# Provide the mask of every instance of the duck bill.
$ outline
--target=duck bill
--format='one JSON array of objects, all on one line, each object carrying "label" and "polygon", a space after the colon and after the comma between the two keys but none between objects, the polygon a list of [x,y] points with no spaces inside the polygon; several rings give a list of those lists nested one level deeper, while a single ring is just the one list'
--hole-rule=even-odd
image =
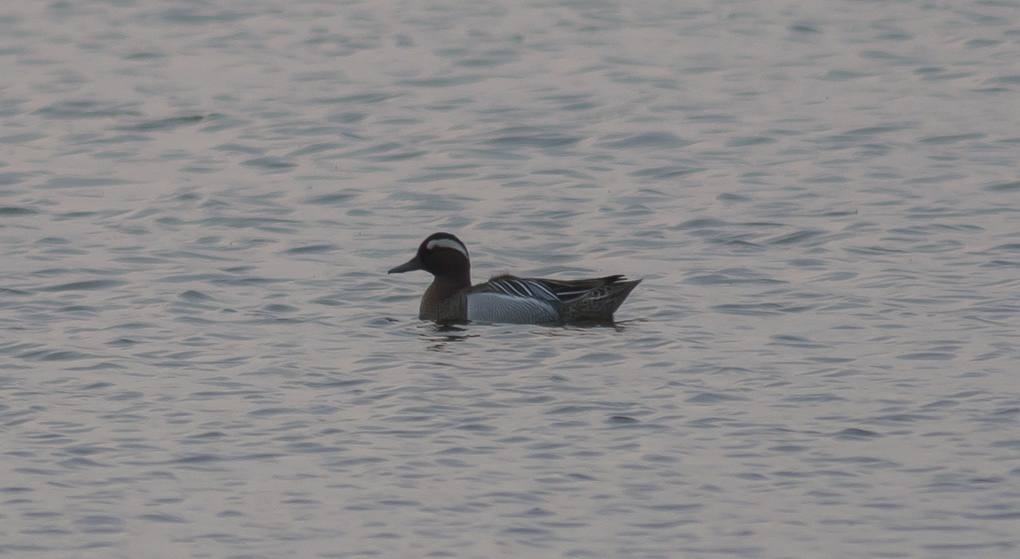
[{"label": "duck bill", "polygon": [[388,274],[401,273],[423,269],[421,261],[418,255],[407,262],[388,271]]}]

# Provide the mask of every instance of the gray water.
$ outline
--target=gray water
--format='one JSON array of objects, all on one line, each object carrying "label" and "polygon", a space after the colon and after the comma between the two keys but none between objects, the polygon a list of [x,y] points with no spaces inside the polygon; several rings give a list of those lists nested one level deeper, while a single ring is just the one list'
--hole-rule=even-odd
[{"label": "gray water", "polygon": [[[1020,4],[1013,2],[720,1],[688,2],[362,2],[256,0],[19,2],[0,7],[0,553],[11,557],[177,557],[1014,558],[1020,555]],[[384,275],[437,229],[457,233],[472,251],[475,281],[500,272],[571,278],[620,273],[645,280],[617,314],[617,327],[464,326],[447,330],[415,319],[427,274]]]}]

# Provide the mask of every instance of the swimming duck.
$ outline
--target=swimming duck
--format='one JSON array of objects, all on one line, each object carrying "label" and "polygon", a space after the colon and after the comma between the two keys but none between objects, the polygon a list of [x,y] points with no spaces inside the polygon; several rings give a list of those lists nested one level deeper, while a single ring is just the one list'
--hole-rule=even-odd
[{"label": "swimming duck", "polygon": [[421,243],[415,256],[407,262],[388,271],[390,274],[424,270],[434,275],[434,280],[425,292],[420,303],[419,319],[445,322],[542,323],[597,321],[612,321],[614,313],[641,280],[628,281],[622,275],[580,280],[560,280],[516,277],[511,275],[496,275],[483,284],[472,285],[470,277],[470,261],[467,248],[456,236],[442,231],[429,236]]}]

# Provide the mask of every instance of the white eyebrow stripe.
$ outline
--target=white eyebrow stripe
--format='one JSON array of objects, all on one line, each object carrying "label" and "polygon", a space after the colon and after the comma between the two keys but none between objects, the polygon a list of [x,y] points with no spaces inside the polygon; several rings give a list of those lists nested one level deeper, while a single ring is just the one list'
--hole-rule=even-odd
[{"label": "white eyebrow stripe", "polygon": [[456,250],[468,258],[468,255],[465,247],[456,241],[451,239],[447,239],[438,239],[430,241],[426,246],[427,249],[432,250],[438,248],[446,248]]}]

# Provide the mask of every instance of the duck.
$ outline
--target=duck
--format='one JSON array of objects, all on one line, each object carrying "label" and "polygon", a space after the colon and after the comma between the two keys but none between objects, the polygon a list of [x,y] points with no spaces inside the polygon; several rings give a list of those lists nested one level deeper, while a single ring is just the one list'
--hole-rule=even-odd
[{"label": "duck", "polygon": [[523,278],[507,274],[496,275],[484,283],[472,285],[470,274],[470,258],[466,245],[454,235],[446,232],[438,232],[430,235],[420,244],[414,257],[405,263],[389,270],[388,275],[423,270],[432,274],[435,278],[423,295],[419,309],[419,319],[440,322],[516,323],[521,324],[596,322],[612,322],[614,313],[642,280],[628,280],[622,275],[612,275],[593,279],[567,280],[536,278]]}]

